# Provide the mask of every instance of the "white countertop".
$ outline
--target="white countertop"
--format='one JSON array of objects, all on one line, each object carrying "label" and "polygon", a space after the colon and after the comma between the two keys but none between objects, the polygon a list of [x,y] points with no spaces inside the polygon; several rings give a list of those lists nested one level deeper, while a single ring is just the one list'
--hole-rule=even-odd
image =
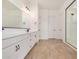
[{"label": "white countertop", "polygon": [[[4,30],[2,30],[2,38],[3,40],[8,38],[20,35],[25,34],[27,34],[27,31],[27,29],[20,29],[8,28],[4,28]],[[30,30],[30,32],[28,32],[29,33],[36,32],[36,30]]]},{"label": "white countertop", "polygon": [[2,39],[4,39],[15,36],[23,34],[24,34],[28,33],[25,31],[28,29],[18,29],[8,28],[4,28],[6,29],[2,30]]}]

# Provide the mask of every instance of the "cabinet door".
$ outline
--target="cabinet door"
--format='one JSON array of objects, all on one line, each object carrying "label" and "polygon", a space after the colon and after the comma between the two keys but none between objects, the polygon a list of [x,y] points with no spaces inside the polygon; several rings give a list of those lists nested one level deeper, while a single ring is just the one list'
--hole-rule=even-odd
[{"label": "cabinet door", "polygon": [[[22,59],[26,56],[30,49],[29,46],[30,43],[29,42],[26,38],[25,40],[22,40],[22,41],[15,44],[7,48],[3,49],[2,53],[3,53],[2,57],[4,58],[2,59]],[[17,47],[16,48],[16,46],[17,46]],[[18,48],[18,49],[17,50],[17,48]]]},{"label": "cabinet door", "polygon": [[24,40],[20,42],[17,44],[21,47],[20,48],[17,52],[15,57],[14,55],[15,58],[13,59],[24,59],[24,58],[28,53],[30,51],[29,46],[29,41],[28,40]]},{"label": "cabinet door", "polygon": [[32,32],[34,33],[31,33],[31,38],[32,44],[35,44],[36,42],[36,38],[37,40],[36,36],[36,32]]},{"label": "cabinet door", "polygon": [[16,53],[17,53],[16,50],[16,45],[18,44],[15,44],[11,46],[2,50],[2,55],[3,59],[14,59],[13,55],[14,57]]},{"label": "cabinet door", "polygon": [[15,37],[3,40],[2,41],[2,48],[5,48],[15,43],[24,39],[27,39],[27,34],[23,34],[25,35],[20,35]]}]

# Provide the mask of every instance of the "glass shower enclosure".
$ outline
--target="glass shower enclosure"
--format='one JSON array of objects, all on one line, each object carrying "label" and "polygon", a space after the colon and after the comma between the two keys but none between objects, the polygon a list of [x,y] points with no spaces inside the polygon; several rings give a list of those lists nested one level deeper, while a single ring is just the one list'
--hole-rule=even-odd
[{"label": "glass shower enclosure", "polygon": [[74,0],[66,9],[66,25],[65,23],[66,27],[66,32],[65,30],[66,36],[66,42],[72,46],[76,48],[77,48],[77,2]]}]

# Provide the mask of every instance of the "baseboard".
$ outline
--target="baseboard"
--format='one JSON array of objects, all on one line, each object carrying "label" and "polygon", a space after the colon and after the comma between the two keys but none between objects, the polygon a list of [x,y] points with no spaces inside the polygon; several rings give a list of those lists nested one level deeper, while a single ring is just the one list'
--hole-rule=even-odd
[{"label": "baseboard", "polygon": [[47,38],[51,40],[51,39],[55,40],[59,40],[63,41],[63,39],[53,38]]},{"label": "baseboard", "polygon": [[48,40],[48,39],[52,40],[52,39],[55,40],[62,40],[63,42],[63,39],[51,38],[46,39],[39,39],[39,41],[42,40]]}]

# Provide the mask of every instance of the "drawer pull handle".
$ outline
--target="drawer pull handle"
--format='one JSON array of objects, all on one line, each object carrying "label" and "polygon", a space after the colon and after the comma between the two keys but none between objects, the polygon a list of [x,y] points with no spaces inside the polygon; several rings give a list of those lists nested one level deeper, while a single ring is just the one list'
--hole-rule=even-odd
[{"label": "drawer pull handle", "polygon": [[20,49],[20,45],[17,45],[16,47],[16,51],[18,51]]}]

